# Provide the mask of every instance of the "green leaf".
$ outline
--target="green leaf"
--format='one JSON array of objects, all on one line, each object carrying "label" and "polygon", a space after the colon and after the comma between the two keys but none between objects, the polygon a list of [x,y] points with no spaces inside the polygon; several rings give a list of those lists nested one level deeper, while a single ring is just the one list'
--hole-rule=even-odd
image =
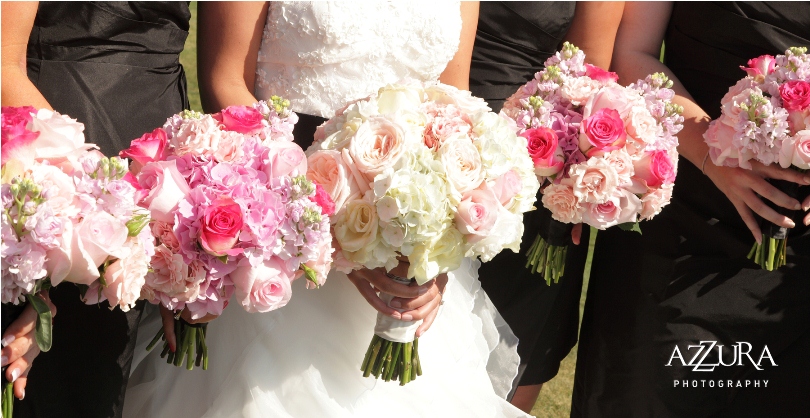
[{"label": "green leaf", "polygon": [[52,315],[50,309],[44,300],[40,296],[28,294],[27,298],[29,302],[38,314],[35,335],[37,344],[42,352],[46,352],[49,351],[52,345]]},{"label": "green leaf", "polygon": [[642,232],[640,226],[638,222],[629,222],[627,223],[619,224],[618,227],[625,231],[631,231],[636,232],[640,234],[642,234]]},{"label": "green leaf", "polygon": [[301,264],[301,267],[304,272],[305,277],[314,284],[315,284],[315,286],[319,288],[320,286],[317,279],[317,275],[315,271],[311,268],[305,265],[306,264]]},{"label": "green leaf", "polygon": [[228,260],[228,255],[221,255],[223,256],[219,256],[216,258],[224,264],[227,264]]}]

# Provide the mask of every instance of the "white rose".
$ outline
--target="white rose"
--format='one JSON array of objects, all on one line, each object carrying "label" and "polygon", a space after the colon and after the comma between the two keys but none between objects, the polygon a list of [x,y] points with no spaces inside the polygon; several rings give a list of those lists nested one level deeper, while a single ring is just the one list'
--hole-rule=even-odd
[{"label": "white rose", "polygon": [[377,102],[378,110],[380,114],[390,115],[400,111],[415,111],[422,102],[425,94],[419,85],[395,84],[389,84],[379,90],[377,94]]},{"label": "white rose", "polygon": [[468,136],[464,134],[459,134],[450,137],[445,140],[438,152],[440,160],[444,166],[447,178],[457,191],[463,194],[478,187],[484,179],[484,174],[482,171],[482,164],[480,155],[477,149]]},{"label": "white rose", "polygon": [[638,140],[646,144],[653,144],[662,133],[662,129],[657,123],[648,110],[644,107],[639,106],[635,106],[631,109],[626,122],[626,130],[629,135]]},{"label": "white rose", "polygon": [[371,257],[371,253],[378,242],[378,231],[379,221],[376,209],[371,199],[372,194],[368,192],[364,198],[350,201],[346,204],[342,213],[338,215],[334,228],[334,234],[346,258],[354,262],[365,264]]}]

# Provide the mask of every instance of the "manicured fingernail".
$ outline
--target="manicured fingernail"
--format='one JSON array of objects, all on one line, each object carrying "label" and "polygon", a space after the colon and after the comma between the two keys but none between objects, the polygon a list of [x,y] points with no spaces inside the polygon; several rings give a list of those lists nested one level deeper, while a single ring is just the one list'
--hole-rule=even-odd
[{"label": "manicured fingernail", "polygon": [[13,382],[17,380],[21,373],[19,369],[14,369],[12,372],[12,377],[11,381]]},{"label": "manicured fingernail", "polygon": [[396,319],[401,319],[401,313],[396,311],[392,313],[391,316],[392,317]]},{"label": "manicured fingernail", "polygon": [[25,396],[25,389],[22,389],[22,393],[20,398],[19,399],[19,400],[23,400]]},{"label": "manicured fingernail", "polygon": [[390,307],[395,308],[399,308],[401,307],[401,303],[397,301],[391,301],[389,304]]},{"label": "manicured fingernail", "polygon": [[7,346],[14,341],[15,341],[16,337],[13,335],[9,335],[0,340],[0,345],[1,343],[2,347],[6,347]]},{"label": "manicured fingernail", "polygon": [[402,314],[402,320],[405,321],[412,321],[413,319],[412,315],[408,314],[404,314],[403,316]]},{"label": "manicured fingernail", "polygon": [[794,222],[792,220],[788,219],[787,222],[789,228],[794,228],[796,226]]},{"label": "manicured fingernail", "polygon": [[0,357],[0,367],[5,367],[7,364],[8,366],[8,357],[4,356]]}]

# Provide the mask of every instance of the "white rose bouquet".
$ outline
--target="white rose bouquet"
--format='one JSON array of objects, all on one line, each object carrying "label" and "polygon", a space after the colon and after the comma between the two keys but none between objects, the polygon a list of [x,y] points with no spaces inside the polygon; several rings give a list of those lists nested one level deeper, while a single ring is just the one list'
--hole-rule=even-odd
[{"label": "white rose bouquet", "polygon": [[[532,209],[539,186],[525,138],[517,136],[512,121],[492,113],[483,100],[450,86],[407,81],[385,86],[372,96],[348,105],[317,130],[314,143],[308,150],[308,177],[323,186],[336,205],[331,227],[337,245],[336,268],[345,272],[360,268],[385,268],[389,273],[403,257],[408,257],[409,265],[406,278],[388,277],[424,284],[438,275],[458,268],[464,257],[480,257],[485,263],[505,248],[518,252],[523,230],[523,213]],[[404,385],[421,373],[414,334],[419,323],[390,323],[380,314],[374,337],[362,366],[363,373],[387,380],[397,379]]]}]

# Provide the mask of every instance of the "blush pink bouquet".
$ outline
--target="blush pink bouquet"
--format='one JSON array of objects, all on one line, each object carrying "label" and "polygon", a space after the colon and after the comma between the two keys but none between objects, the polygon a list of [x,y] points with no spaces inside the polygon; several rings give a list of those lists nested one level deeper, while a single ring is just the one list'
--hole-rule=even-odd
[{"label": "blush pink bouquet", "polygon": [[546,61],[545,68],[506,101],[501,114],[515,121],[520,136],[526,138],[535,173],[542,185],[542,205],[550,211],[551,219],[546,218],[540,233],[528,253],[527,268],[542,274],[548,283],[557,282],[564,273],[564,262],[573,224],[584,223],[601,230],[614,226],[639,231],[638,222],[653,218],[669,202],[677,170],[677,134],[682,128],[682,108],[670,101],[674,96],[668,77],[658,73],[625,87],[619,85],[617,75],[585,63],[585,54],[567,41],[561,50]]},{"label": "blush pink bouquet", "polygon": [[[38,294],[65,281],[80,286],[83,302],[96,305],[108,299],[111,310],[117,306],[127,312],[139,298],[154,248],[147,212],[136,205],[135,198],[137,191],[125,161],[117,157],[107,158],[84,142],[84,125],[64,115],[45,109],[37,110],[32,107],[2,107],[2,197],[3,211],[0,223],[2,238],[2,280],[3,330],[22,311],[20,303],[27,300],[37,311],[36,341],[41,351],[48,351],[52,343],[51,310]],[[11,416],[9,407],[10,393],[3,398],[4,416]]]},{"label": "blush pink bouquet", "polygon": [[[805,48],[793,48],[787,50],[784,55],[771,56],[765,55],[749,60],[747,67],[741,67],[748,75],[738,81],[721,100],[722,115],[711,123],[703,138],[709,146],[709,154],[714,164],[751,169],[752,159],[766,165],[778,164],[782,167],[804,172],[810,169],[810,56]],[[767,270],[773,270],[785,264],[787,229],[760,218],[760,226],[763,232],[762,243],[755,243],[748,257]],[[773,185],[790,196],[802,201],[797,183],[770,179]],[[782,215],[797,219],[799,211],[782,208],[767,200],[767,204]]]},{"label": "blush pink bouquet", "polygon": [[[150,226],[158,241],[143,291],[143,298],[177,312],[176,331],[179,344],[173,353],[165,343],[163,352],[171,363],[191,369],[195,363],[207,369],[206,326],[188,324],[178,317],[186,309],[194,320],[210,314],[220,315],[232,296],[247,312],[267,312],[284,307],[291,297],[291,282],[302,275],[307,278],[309,288],[323,285],[330,267],[332,251],[329,218],[334,204],[306,177],[307,161],[303,150],[292,142],[292,129],[298,117],[288,110],[288,102],[275,97],[270,102],[262,101],[252,106],[233,106],[213,115],[185,111],[168,119],[164,126],[135,140],[121,155],[134,159],[133,172],[140,188],[140,204],[150,212],[153,220]],[[150,350],[164,334],[160,331],[150,345]]]},{"label": "blush pink bouquet", "polygon": [[[332,219],[334,236],[337,245],[336,268],[345,272],[361,268],[384,268],[390,273],[404,256],[409,262],[406,277],[388,276],[392,279],[422,284],[459,267],[464,257],[480,257],[485,263],[506,248],[518,252],[523,230],[523,213],[533,209],[538,186],[525,138],[517,136],[509,120],[492,113],[483,100],[448,85],[405,81],[382,87],[372,96],[347,105],[316,131],[315,142],[307,151],[309,176],[321,184],[335,203],[335,215]],[[420,322],[404,323],[378,314],[377,326],[362,368],[365,375],[407,383],[421,373],[414,334]],[[394,296],[382,294],[384,301]]]}]

